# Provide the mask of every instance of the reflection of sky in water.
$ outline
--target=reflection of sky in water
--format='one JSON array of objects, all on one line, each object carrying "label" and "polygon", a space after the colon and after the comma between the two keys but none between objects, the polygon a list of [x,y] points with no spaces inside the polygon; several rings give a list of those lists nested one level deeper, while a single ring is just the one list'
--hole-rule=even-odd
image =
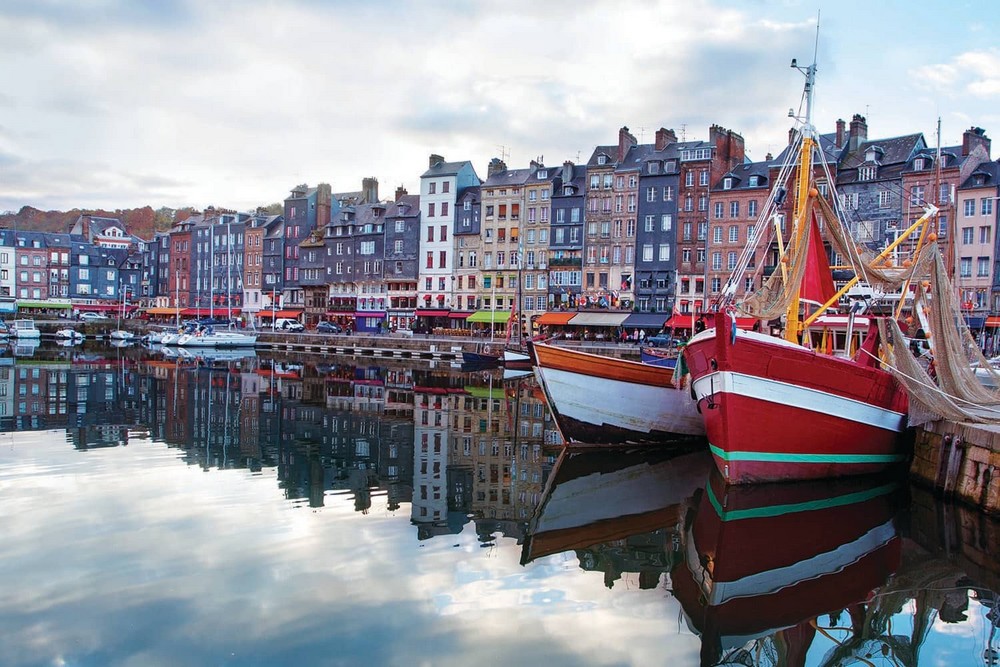
[{"label": "reflection of sky in water", "polygon": [[[601,573],[580,571],[574,554],[558,554],[521,567],[519,545],[512,539],[495,537],[496,546],[482,548],[471,522],[462,533],[418,542],[406,503],[399,511],[387,511],[381,495],[367,515],[356,512],[349,494],[328,494],[325,507],[317,510],[284,499],[273,471],[205,470],[182,463],[182,451],[134,437],[126,447],[79,452],[70,447],[63,432],[4,433],[0,442],[0,628],[0,665],[356,664],[393,665],[547,664],[556,665],[697,664],[699,642],[684,625],[678,604],[663,587],[641,591],[635,575],[626,574],[609,590]],[[922,651],[920,664],[978,664],[989,628],[980,606],[972,601],[967,624],[936,624]],[[809,652],[809,664],[818,664],[832,645],[818,636]],[[909,606],[893,620],[895,634],[909,633]]]}]

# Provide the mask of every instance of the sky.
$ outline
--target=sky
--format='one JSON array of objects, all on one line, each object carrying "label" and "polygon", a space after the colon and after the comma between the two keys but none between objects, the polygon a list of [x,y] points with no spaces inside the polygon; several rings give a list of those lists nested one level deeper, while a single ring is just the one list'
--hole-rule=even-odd
[{"label": "sky", "polygon": [[751,160],[781,151],[791,124],[787,111],[799,105],[803,76],[788,66],[793,57],[804,65],[812,61],[819,19],[818,70],[814,122],[821,131],[834,131],[836,119],[866,115],[870,139],[922,132],[933,147],[940,116],[942,145],[959,145],[963,130],[975,125],[1000,138],[1000,14],[987,3],[910,0],[815,2],[791,0],[615,0],[508,0],[502,3],[470,0],[162,0],[4,0],[0,10],[0,212],[28,205],[43,209],[213,206],[245,210],[283,200],[295,184],[331,183],[334,192],[358,191],[364,177],[377,177],[383,200],[401,186],[415,194],[432,152],[452,161],[470,160],[482,178],[491,157],[502,157],[510,168],[526,167],[533,158],[549,165],[587,161],[595,146],[617,143],[618,128],[626,125],[641,143],[651,143],[657,127],[673,128],[684,140],[707,139],[709,125],[717,124],[742,134]]}]

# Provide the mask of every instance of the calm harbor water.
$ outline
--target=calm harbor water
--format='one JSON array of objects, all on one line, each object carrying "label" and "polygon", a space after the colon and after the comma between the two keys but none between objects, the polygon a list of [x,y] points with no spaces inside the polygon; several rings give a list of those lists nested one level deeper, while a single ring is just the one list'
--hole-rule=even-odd
[{"label": "calm harbor water", "polygon": [[560,453],[558,434],[532,377],[505,380],[501,373],[375,360],[169,357],[133,348],[47,347],[0,356],[0,626],[0,665],[796,665],[996,665],[1000,525],[891,478],[737,489],[722,486],[703,451]]}]

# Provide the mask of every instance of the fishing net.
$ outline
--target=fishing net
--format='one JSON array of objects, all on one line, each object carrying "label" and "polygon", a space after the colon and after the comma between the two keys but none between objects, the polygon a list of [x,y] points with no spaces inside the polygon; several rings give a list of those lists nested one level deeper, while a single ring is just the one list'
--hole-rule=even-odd
[{"label": "fishing net", "polygon": [[[932,242],[925,248],[924,258],[931,268],[930,279],[917,284],[914,299],[914,312],[924,324],[933,355],[932,364],[925,369],[909,346],[896,344],[887,349],[886,360],[896,378],[906,390],[910,399],[910,424],[914,426],[941,418],[957,421],[980,423],[996,422],[1000,417],[1000,390],[987,387],[976,375],[977,366],[993,386],[1000,386],[1000,373],[991,366],[968,329],[962,316],[957,294],[949,278],[937,242]],[[887,340],[903,341],[903,335],[895,320],[879,321],[880,331]]]}]

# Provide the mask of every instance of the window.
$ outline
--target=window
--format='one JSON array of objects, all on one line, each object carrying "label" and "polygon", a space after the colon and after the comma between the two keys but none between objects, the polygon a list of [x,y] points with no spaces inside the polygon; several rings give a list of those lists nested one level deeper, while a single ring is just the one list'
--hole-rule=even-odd
[{"label": "window", "polygon": [[652,202],[656,200],[656,188],[651,186],[647,188],[646,193],[646,202]]},{"label": "window", "polygon": [[647,215],[645,217],[644,232],[653,232],[655,223],[655,215]]},{"label": "window", "polygon": [[755,187],[760,185],[760,176],[756,175],[751,175],[748,181],[748,185]]},{"label": "window", "polygon": [[752,200],[748,202],[748,217],[753,218],[757,217],[757,210],[758,204],[756,200]]},{"label": "window", "polygon": [[739,212],[740,206],[738,201],[731,201],[730,204],[730,217],[735,218],[739,217]]},{"label": "window", "polygon": [[[431,226],[427,226],[427,242],[434,242],[434,228]],[[339,246],[343,245],[338,243],[338,254],[341,254]]]},{"label": "window", "polygon": [[434,217],[435,215],[435,202],[434,204],[433,202],[428,204],[428,217]]},{"label": "window", "polygon": [[915,185],[911,187],[910,201],[911,205],[921,205],[924,200],[924,194],[925,188],[921,185]]},{"label": "window", "polygon": [[993,198],[983,198],[981,201],[981,214],[985,216],[987,215],[991,215],[993,211]]},{"label": "window", "polygon": [[674,201],[674,190],[672,186],[664,186],[662,192],[662,201]]},{"label": "window", "polygon": [[734,243],[738,242],[739,238],[739,229],[738,225],[730,225],[729,230],[728,239],[730,243]]},{"label": "window", "polygon": [[653,244],[644,244],[642,248],[642,262],[649,262],[653,261]]},{"label": "window", "polygon": [[876,167],[873,165],[867,165],[859,168],[858,172],[858,176],[859,180],[864,181],[873,180],[876,175]]},{"label": "window", "polygon": [[431,194],[435,194],[436,192],[436,182],[430,182],[429,185],[428,193]]},{"label": "window", "polygon": [[925,159],[922,157],[914,158],[913,169],[917,171],[923,170],[925,167]]},{"label": "window", "polygon": [[441,205],[441,210],[440,215],[443,216],[447,216],[448,214],[449,207],[448,202],[442,202]]},{"label": "window", "polygon": [[441,250],[443,251],[439,251],[439,268],[445,268],[447,264],[447,251]]},{"label": "window", "polygon": [[699,186],[707,186],[709,182],[709,174],[708,170],[701,170],[699,173]]},{"label": "window", "polygon": [[440,228],[440,233],[439,235],[440,241],[447,241],[447,226],[445,225],[441,225]]},{"label": "window", "polygon": [[685,187],[692,187],[694,184],[694,172],[689,170],[685,176]]},{"label": "window", "polygon": [[722,264],[722,252],[712,252],[712,269],[717,271],[721,270]]},{"label": "window", "polygon": [[706,211],[707,209],[708,198],[707,195],[703,194],[699,196],[698,203],[698,211]]},{"label": "window", "polygon": [[730,177],[726,177],[723,181],[723,188],[724,190],[728,190],[732,189],[733,181],[734,180]]},{"label": "window", "polygon": [[723,202],[716,202],[714,206],[714,217],[717,219],[722,219],[724,212],[724,206]]},{"label": "window", "polygon": [[989,277],[989,263],[990,265],[989,257],[979,257],[977,260],[977,277]]},{"label": "window", "polygon": [[669,261],[670,257],[670,244],[659,244],[659,261]]},{"label": "window", "polygon": [[445,181],[443,182],[442,183],[442,193],[449,193],[450,191],[450,183],[449,181]]},{"label": "window", "polygon": [[964,217],[971,217],[975,215],[975,199],[966,199],[964,202]]},{"label": "window", "polygon": [[890,191],[887,190],[883,190],[878,193],[878,204],[880,208],[886,208],[890,206],[891,200]]},{"label": "window", "polygon": [[672,230],[672,214],[663,214],[661,217],[661,231],[667,232]]},{"label": "window", "polygon": [[979,244],[989,244],[991,236],[991,226],[981,226],[979,229]]},{"label": "window", "polygon": [[721,226],[715,226],[713,229],[713,243],[718,244],[722,242],[723,230]]},{"label": "window", "polygon": [[973,244],[974,232],[973,227],[963,227],[962,232],[962,240],[963,244]]},{"label": "window", "polygon": [[972,274],[972,257],[962,257],[960,263],[960,276],[964,278],[969,278]]},{"label": "window", "polygon": [[429,250],[426,254],[426,268],[433,268],[433,252]]}]

